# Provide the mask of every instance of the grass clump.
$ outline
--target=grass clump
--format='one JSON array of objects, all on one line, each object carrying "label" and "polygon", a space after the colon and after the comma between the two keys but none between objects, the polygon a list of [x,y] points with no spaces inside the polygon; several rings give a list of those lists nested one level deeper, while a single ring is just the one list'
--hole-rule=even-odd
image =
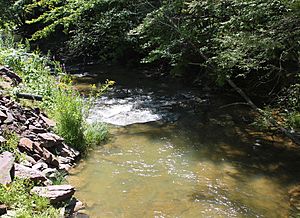
[{"label": "grass clump", "polygon": [[33,184],[27,180],[15,179],[14,182],[9,185],[5,186],[0,184],[0,202],[5,204],[10,209],[16,212],[15,217],[30,218],[32,217],[37,218],[56,218],[60,217],[59,214],[59,210],[51,206],[49,200],[45,198],[40,197],[34,194],[30,194],[30,191],[33,186]]},{"label": "grass clump", "polygon": [[87,124],[84,132],[84,136],[85,140],[88,145],[93,146],[99,145],[99,144],[107,139],[108,133],[107,127],[105,124],[98,122],[94,122],[90,124]]}]

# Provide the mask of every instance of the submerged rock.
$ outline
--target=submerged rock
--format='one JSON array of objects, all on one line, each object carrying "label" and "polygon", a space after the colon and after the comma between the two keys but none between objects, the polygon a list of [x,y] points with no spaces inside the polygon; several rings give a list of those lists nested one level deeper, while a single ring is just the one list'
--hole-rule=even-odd
[{"label": "submerged rock", "polygon": [[0,184],[4,185],[7,184],[11,183],[14,177],[14,163],[15,159],[13,154],[9,152],[5,152],[0,155]]},{"label": "submerged rock", "polygon": [[37,186],[32,188],[31,193],[37,194],[39,196],[44,197],[50,200],[50,203],[54,204],[60,202],[67,200],[71,198],[75,192],[75,188],[73,186],[69,185],[54,185],[50,186],[43,187]]}]

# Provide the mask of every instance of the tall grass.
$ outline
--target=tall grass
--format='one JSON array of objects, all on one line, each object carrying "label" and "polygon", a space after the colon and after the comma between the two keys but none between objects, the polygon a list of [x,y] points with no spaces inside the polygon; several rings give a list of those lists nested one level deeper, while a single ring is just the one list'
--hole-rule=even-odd
[{"label": "tall grass", "polygon": [[61,91],[56,92],[54,98],[54,107],[52,112],[53,116],[57,122],[56,128],[55,130],[64,138],[66,142],[74,147],[80,151],[84,151],[86,146],[83,131],[84,133],[84,122],[85,124],[84,115],[84,103],[82,99],[78,94],[69,90]]}]

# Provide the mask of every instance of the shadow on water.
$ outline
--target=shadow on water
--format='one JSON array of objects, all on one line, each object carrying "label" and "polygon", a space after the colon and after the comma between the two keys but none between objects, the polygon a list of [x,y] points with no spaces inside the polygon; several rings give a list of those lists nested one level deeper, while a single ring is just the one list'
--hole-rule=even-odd
[{"label": "shadow on water", "polygon": [[[113,93],[108,94],[104,102],[113,99],[132,99],[125,102],[124,105],[133,104],[133,109],[149,110],[151,113],[163,115],[159,121],[142,124],[133,124],[121,127],[112,127],[112,137],[108,147],[94,152],[81,168],[87,171],[74,173],[75,181],[79,180],[82,195],[94,202],[90,209],[98,212],[98,208],[103,208],[112,213],[108,217],[118,214],[124,215],[128,210],[134,210],[134,204],[128,204],[128,208],[107,208],[103,202],[99,203],[94,197],[96,191],[99,187],[82,179],[83,176],[93,176],[98,173],[101,180],[104,173],[113,177],[115,172],[120,176],[119,180],[112,178],[108,179],[107,183],[102,181],[101,187],[116,187],[115,194],[121,181],[130,180],[132,184],[126,186],[129,191],[126,198],[129,202],[142,200],[138,194],[140,190],[148,200],[148,210],[153,210],[158,216],[161,211],[154,210],[163,206],[164,210],[169,211],[174,210],[176,216],[183,217],[201,214],[195,205],[204,204],[202,217],[229,217],[233,215],[240,217],[285,217],[289,215],[287,189],[298,182],[300,177],[300,150],[287,140],[267,133],[257,132],[250,126],[251,116],[247,108],[236,106],[220,110],[220,106],[235,101],[231,96],[221,95],[216,96],[207,94],[200,90],[183,87],[177,82],[166,81],[162,83],[158,81],[148,80],[144,75],[132,76],[122,70],[116,70],[113,74],[104,73],[100,74],[97,79],[86,80],[82,77],[80,84],[75,87],[79,89],[86,89],[87,85],[96,81],[103,81],[107,78],[118,81]],[[129,161],[132,165],[127,170],[141,170],[134,161],[125,159],[127,154],[130,158],[136,157],[128,155],[128,151],[145,159],[138,164],[145,164],[145,173],[149,171],[147,163],[157,163],[156,154],[151,157],[143,156],[150,145],[156,148],[150,152],[162,150],[169,142],[172,146],[172,155],[168,154],[165,161],[169,165],[169,157],[176,157],[181,164],[191,165],[191,168],[178,168],[179,176],[185,176],[186,171],[192,171],[198,179],[196,184],[185,183],[190,189],[180,189],[175,186],[174,190],[170,188],[172,181],[167,175],[158,175],[151,171],[152,183],[157,183],[157,188],[162,190],[155,192],[146,189],[154,188],[144,181],[130,175],[123,178],[123,168]],[[159,199],[165,199],[165,195],[170,193],[164,193],[163,186],[179,193],[169,201],[161,203]],[[145,143],[143,150],[134,151],[135,143]],[[218,216],[214,215],[212,206],[224,211]],[[120,199],[111,198],[111,204],[118,203]],[[138,215],[144,214],[143,203],[138,210],[142,210]],[[176,198],[187,196],[188,203],[181,199]],[[96,164],[101,163],[102,169],[96,168]],[[182,181],[174,179],[180,186]],[[139,182],[146,187],[140,188]],[[181,195],[180,191],[188,191]],[[99,113],[94,117],[99,119]],[[103,189],[100,193],[107,193]],[[161,180],[156,180],[157,175]],[[178,206],[186,203],[186,206]],[[132,75],[137,75],[134,71]],[[117,105],[121,101],[116,101]]]}]

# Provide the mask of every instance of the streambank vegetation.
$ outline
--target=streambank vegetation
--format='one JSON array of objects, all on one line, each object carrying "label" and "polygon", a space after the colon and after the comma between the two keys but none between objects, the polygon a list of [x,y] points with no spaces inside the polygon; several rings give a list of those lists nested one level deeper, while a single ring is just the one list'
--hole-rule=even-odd
[{"label": "streambank vegetation", "polygon": [[[70,60],[99,61],[103,63],[120,63],[132,65],[143,64],[175,76],[181,77],[190,84],[196,84],[200,87],[208,86],[213,87],[218,87],[229,92],[233,88],[237,90],[236,86],[243,92],[241,101],[245,101],[251,106],[245,97],[252,100],[253,104],[265,111],[259,115],[258,126],[265,128],[285,129],[290,133],[298,130],[300,121],[299,106],[299,66],[300,32],[299,28],[300,14],[300,0],[289,1],[283,0],[247,0],[205,1],[183,0],[165,1],[99,0],[31,1],[10,1],[1,3],[7,8],[1,16],[2,26],[7,27],[13,27],[14,32],[24,41],[28,41],[32,48],[38,48],[46,52],[50,50],[55,55],[66,61]],[[267,118],[270,113],[279,119],[274,127],[274,122],[268,122]],[[280,128],[275,127],[280,123]]]},{"label": "streambank vegetation", "polygon": [[[0,18],[1,33],[0,48],[0,65],[6,66],[22,78],[22,83],[7,90],[13,96],[18,93],[28,93],[42,97],[43,101],[37,105],[47,112],[57,123],[55,131],[64,138],[67,143],[82,152],[104,139],[107,131],[101,124],[91,126],[85,122],[86,110],[84,100],[71,87],[69,78],[65,75],[60,63],[70,63],[81,60],[85,63],[95,61],[107,64],[122,64],[132,66],[143,65],[165,74],[182,78],[188,84],[200,87],[216,87],[220,90],[228,92],[234,91],[241,96],[241,100],[230,105],[245,104],[257,112],[256,126],[265,130],[279,131],[299,144],[300,112],[300,0],[205,0],[201,1],[193,0],[154,1],[128,0],[14,0],[8,1],[0,0],[1,11]],[[112,85],[111,81],[106,87]],[[2,187],[0,194],[4,192]]]}]

